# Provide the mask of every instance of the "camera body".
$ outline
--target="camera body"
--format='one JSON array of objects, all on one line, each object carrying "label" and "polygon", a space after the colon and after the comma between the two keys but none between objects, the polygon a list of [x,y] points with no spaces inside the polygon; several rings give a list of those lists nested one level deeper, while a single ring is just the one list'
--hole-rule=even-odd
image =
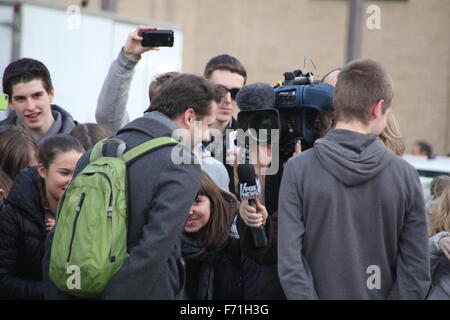
[{"label": "camera body", "polygon": [[[298,140],[301,140],[302,150],[306,150],[313,146],[315,140],[319,138],[322,125],[320,115],[324,112],[333,110],[332,102],[333,86],[323,83],[313,84],[312,73],[303,74],[300,70],[284,73],[285,81],[274,87],[275,94],[276,98],[274,108],[268,108],[238,112],[238,125],[245,133],[250,127],[257,136],[250,135],[251,138],[261,142],[271,143],[270,138],[270,129],[280,129],[279,142],[279,157],[280,163],[286,162],[292,155],[295,149],[295,145]],[[267,129],[269,137],[265,136],[261,136],[259,129]]]}]

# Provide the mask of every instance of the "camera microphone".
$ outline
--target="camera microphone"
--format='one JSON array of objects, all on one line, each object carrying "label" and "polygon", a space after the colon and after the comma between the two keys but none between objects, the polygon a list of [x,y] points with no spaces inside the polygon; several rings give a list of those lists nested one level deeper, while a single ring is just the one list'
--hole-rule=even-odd
[{"label": "camera microphone", "polygon": [[[256,201],[254,201],[258,198],[260,191],[260,187],[259,182],[254,169],[253,165],[249,164],[239,164],[238,168],[239,188],[240,200],[247,200],[252,207],[256,209]],[[256,248],[261,248],[267,246],[267,239],[264,227],[262,226],[256,228],[250,228],[252,233],[253,241]]]},{"label": "camera microphone", "polygon": [[268,84],[260,82],[244,85],[239,91],[236,97],[236,101],[241,111],[257,110],[258,109],[274,108],[275,102],[275,93],[273,88]]}]

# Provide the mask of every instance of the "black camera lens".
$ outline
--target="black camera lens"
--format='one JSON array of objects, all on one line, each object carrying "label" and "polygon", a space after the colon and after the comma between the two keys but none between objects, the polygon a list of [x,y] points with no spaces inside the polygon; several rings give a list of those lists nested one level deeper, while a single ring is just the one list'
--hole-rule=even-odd
[{"label": "black camera lens", "polygon": [[[253,129],[256,133],[256,137],[251,133],[250,135],[255,139],[259,141],[269,141],[270,135],[270,130],[274,129],[278,129],[277,120],[273,113],[261,112],[256,114],[250,119],[249,124],[249,128]],[[266,130],[261,132],[260,130]]]}]

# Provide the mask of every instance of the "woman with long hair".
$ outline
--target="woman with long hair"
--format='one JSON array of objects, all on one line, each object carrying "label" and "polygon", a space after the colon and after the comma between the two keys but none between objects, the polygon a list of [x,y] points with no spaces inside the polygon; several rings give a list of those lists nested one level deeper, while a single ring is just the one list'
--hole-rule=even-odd
[{"label": "woman with long hair", "polygon": [[397,155],[401,157],[404,153],[406,148],[402,138],[402,136],[394,115],[391,112],[388,116],[385,128],[382,131],[379,136],[381,140],[385,145],[389,149]]},{"label": "woman with long hair", "polygon": [[83,147],[77,139],[67,135],[55,135],[45,140],[40,144],[38,156],[38,165],[34,167],[27,167],[18,174],[6,201],[4,208],[0,213],[0,299],[44,299],[44,285],[42,281],[42,261],[45,249],[44,244],[47,233],[53,228],[55,221],[55,214],[59,201],[72,178],[76,164],[84,151]]},{"label": "woman with long hair", "polygon": [[427,299],[432,300],[450,300],[450,186],[448,186],[442,193],[434,207],[429,224],[429,231],[430,237],[429,242],[432,285],[429,293]]},{"label": "woman with long hair", "polygon": [[233,219],[238,211],[239,204],[234,195],[219,188],[204,171],[203,171],[201,185],[195,201],[190,210],[189,216],[183,234],[182,255],[186,263],[186,277],[185,294],[186,298],[196,300],[243,299],[243,288],[240,281],[240,270],[241,258],[239,240],[231,237],[231,227]]}]

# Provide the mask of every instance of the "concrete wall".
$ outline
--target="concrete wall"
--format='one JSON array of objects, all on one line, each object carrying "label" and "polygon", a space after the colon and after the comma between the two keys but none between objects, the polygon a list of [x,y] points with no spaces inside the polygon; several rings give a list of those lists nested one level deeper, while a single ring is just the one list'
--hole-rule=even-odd
[{"label": "concrete wall", "polygon": [[[212,57],[221,53],[227,53],[238,57],[247,69],[249,76],[248,82],[263,81],[272,84],[282,79],[283,72],[303,67],[305,54],[312,58],[317,70],[308,62],[305,68],[321,76],[330,69],[345,64],[345,56],[347,25],[347,1],[339,0],[138,0],[118,0],[118,13],[126,16],[163,21],[180,25],[184,33],[183,72],[202,74],[206,62]],[[381,8],[381,30],[370,30],[364,25],[369,15],[364,15],[363,57],[375,59],[384,65],[393,78],[395,87],[394,110],[408,147],[417,139],[426,139],[432,143],[437,153],[444,154],[450,152],[450,18],[450,0],[409,0],[405,1],[366,1],[364,8],[374,3]],[[100,8],[100,0],[90,1],[90,8],[96,9]],[[53,2],[72,4],[77,1],[54,0]]]}]

